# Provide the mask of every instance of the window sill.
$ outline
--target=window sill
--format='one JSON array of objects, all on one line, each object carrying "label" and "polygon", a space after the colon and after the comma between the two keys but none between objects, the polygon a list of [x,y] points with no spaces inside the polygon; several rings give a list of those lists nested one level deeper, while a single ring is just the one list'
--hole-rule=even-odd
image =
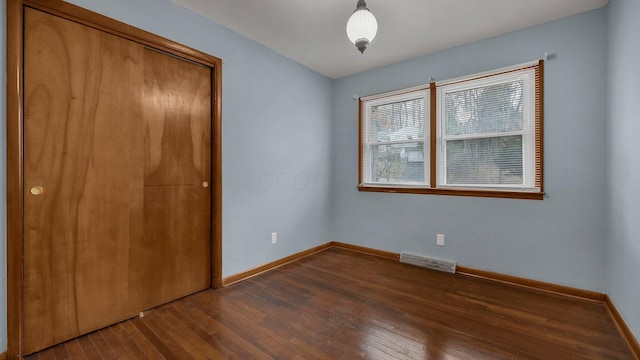
[{"label": "window sill", "polygon": [[443,195],[454,196],[480,197],[499,198],[524,199],[527,200],[543,200],[545,193],[541,192],[510,191],[494,190],[453,189],[449,188],[431,188],[409,187],[372,186],[370,185],[360,185],[357,190],[364,192],[378,192],[395,193],[418,194]]}]

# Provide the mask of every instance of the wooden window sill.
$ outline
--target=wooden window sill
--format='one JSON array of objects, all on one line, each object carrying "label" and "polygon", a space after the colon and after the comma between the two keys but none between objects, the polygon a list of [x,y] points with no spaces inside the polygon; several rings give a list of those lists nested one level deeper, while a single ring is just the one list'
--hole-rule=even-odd
[{"label": "wooden window sill", "polygon": [[361,185],[358,186],[358,190],[364,192],[381,192],[394,193],[417,194],[443,195],[456,196],[480,197],[497,198],[506,198],[532,200],[543,200],[545,193],[543,192],[506,191],[496,190],[484,190],[462,189],[448,189],[428,188],[406,187],[396,187]]}]

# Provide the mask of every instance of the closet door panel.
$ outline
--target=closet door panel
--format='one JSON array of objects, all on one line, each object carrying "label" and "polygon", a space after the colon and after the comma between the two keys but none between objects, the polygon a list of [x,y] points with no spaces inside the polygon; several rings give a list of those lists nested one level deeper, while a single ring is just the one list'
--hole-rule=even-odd
[{"label": "closet door panel", "polygon": [[211,177],[211,69],[149,49],[144,50],[144,98],[143,105],[144,141],[144,226],[142,242],[133,245],[131,255],[138,260],[130,264],[130,272],[133,277],[131,291],[140,302],[140,306],[145,309],[210,287],[211,249]]},{"label": "closet door panel", "polygon": [[140,242],[143,230],[143,187],[144,183],[142,110],[143,80],[143,47],[139,45],[67,20],[27,8],[25,13],[24,64],[24,183],[24,352],[29,353],[122,320],[135,314],[135,309],[129,305],[129,282],[130,244]]}]

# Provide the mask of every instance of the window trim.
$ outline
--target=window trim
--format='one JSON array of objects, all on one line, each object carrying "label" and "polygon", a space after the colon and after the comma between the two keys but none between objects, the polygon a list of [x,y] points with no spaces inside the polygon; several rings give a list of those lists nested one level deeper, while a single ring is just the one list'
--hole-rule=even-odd
[{"label": "window trim", "polygon": [[[545,194],[543,181],[544,175],[544,149],[543,145],[544,133],[543,117],[544,113],[544,60],[537,61],[453,79],[437,83],[433,82],[429,84],[359,98],[359,143],[358,190],[364,192],[375,192],[440,195],[538,200],[543,200]],[[439,87],[472,81],[487,77],[492,77],[514,72],[519,72],[527,69],[534,69],[533,122],[534,133],[531,140],[533,144],[534,180],[535,188],[515,187],[511,186],[467,187],[456,185],[452,186],[439,184],[440,169],[437,156],[439,143],[439,128],[437,119]],[[429,181],[425,178],[426,185],[411,185],[364,183],[365,149],[365,143],[367,116],[367,103],[376,100],[427,89],[429,89],[430,103],[430,124],[429,139],[424,139],[425,153],[427,144],[430,143],[429,152],[429,167]]]}]

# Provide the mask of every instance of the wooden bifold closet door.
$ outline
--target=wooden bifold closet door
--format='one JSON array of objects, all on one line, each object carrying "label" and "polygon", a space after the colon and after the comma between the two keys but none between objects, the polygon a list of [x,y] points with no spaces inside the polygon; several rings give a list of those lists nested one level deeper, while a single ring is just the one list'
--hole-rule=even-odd
[{"label": "wooden bifold closet door", "polygon": [[27,7],[24,17],[24,227],[23,353],[27,354],[131,317],[152,307],[209,287],[211,283],[211,189],[211,68],[153,50],[134,42]]}]

